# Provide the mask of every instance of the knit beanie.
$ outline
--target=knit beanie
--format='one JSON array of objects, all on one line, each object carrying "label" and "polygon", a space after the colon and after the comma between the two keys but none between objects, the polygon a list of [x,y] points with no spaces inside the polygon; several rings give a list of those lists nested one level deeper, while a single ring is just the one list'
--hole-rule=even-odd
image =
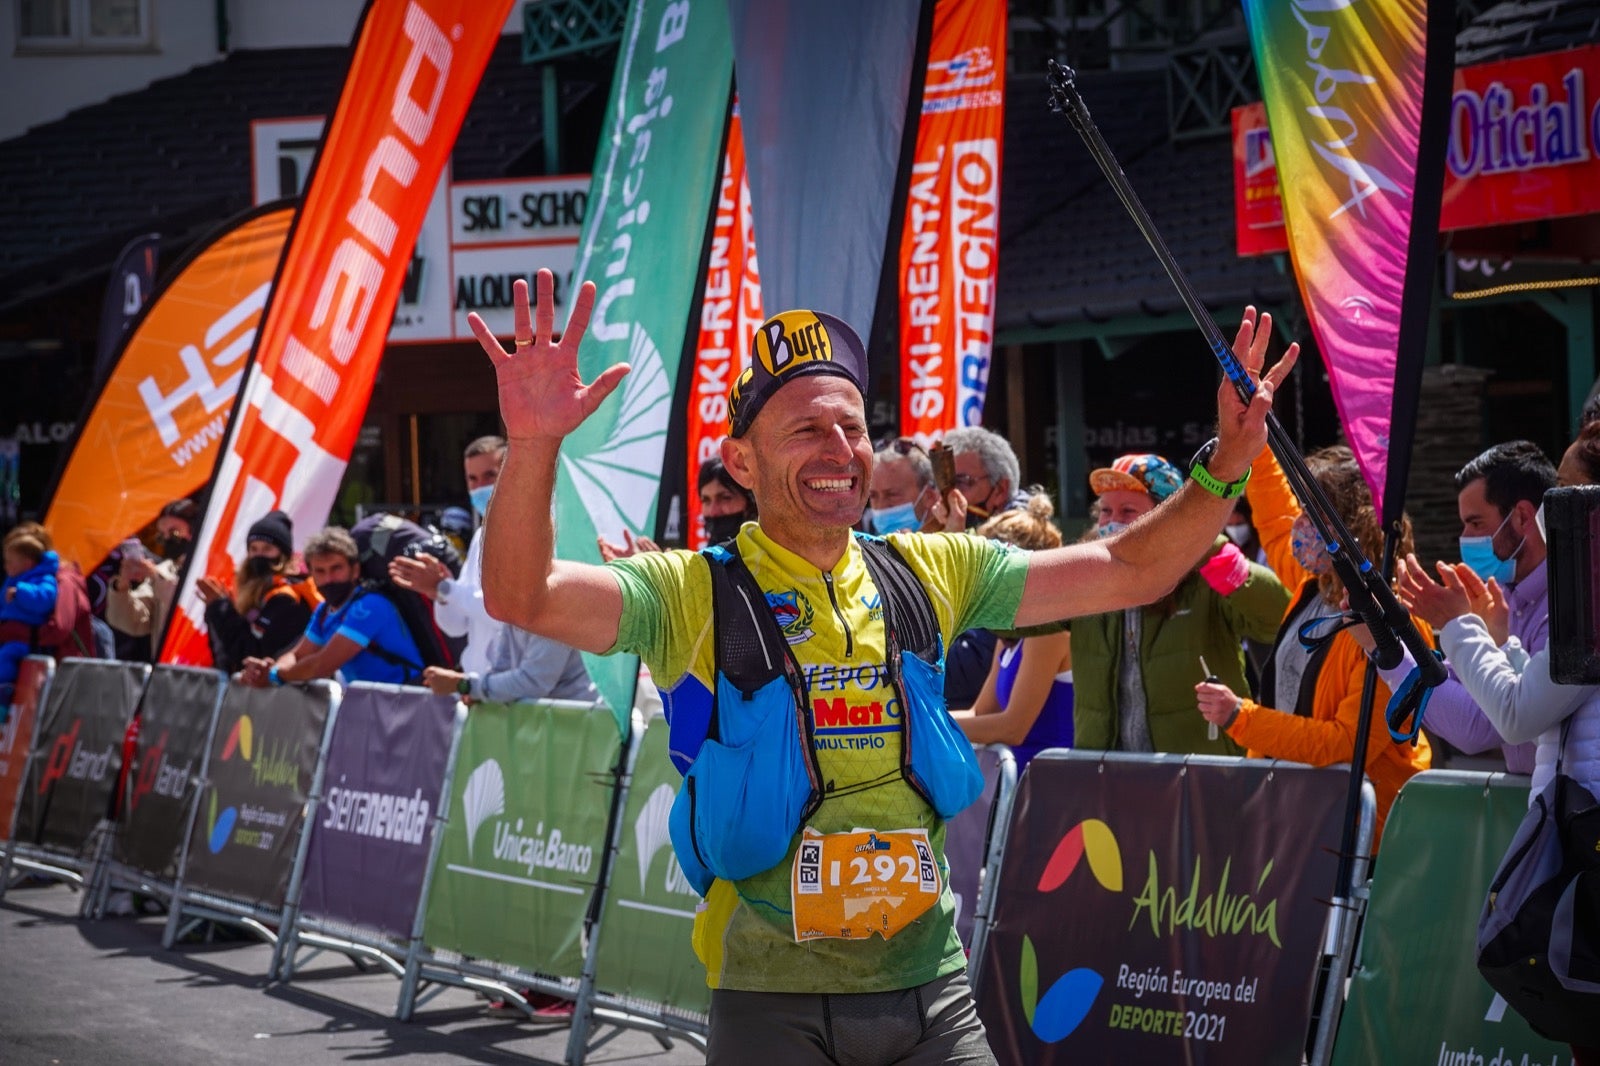
[{"label": "knit beanie", "polygon": [[293,545],[292,524],[290,519],[282,510],[273,510],[257,521],[249,529],[246,540],[261,540],[276,546],[285,557],[293,554]]}]

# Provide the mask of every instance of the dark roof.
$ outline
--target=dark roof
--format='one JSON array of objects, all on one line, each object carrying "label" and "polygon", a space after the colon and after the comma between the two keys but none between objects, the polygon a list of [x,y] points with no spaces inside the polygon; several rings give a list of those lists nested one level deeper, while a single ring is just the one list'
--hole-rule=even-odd
[{"label": "dark roof", "polygon": [[[1064,117],[1049,111],[1044,77],[1016,76],[1008,84],[997,325],[999,331],[1055,326],[1074,321],[1183,311],[1179,295],[1081,139]],[[1081,74],[1077,82],[1086,104],[1179,265],[1205,304],[1232,310],[1246,302],[1279,303],[1293,288],[1270,257],[1240,259],[1235,250],[1231,143],[1227,137],[1173,143],[1168,136],[1165,76],[1159,71]]]},{"label": "dark roof", "polygon": [[1600,37],[1600,0],[1509,0],[1493,5],[1475,18],[1457,34],[1457,64],[1467,65],[1595,43]]},{"label": "dark roof", "polygon": [[[327,114],[332,110],[348,63],[348,47],[237,51],[222,59],[68,115],[0,145],[0,286],[7,304],[80,271],[104,270],[126,239],[155,230],[178,243],[251,206],[250,122],[255,119]],[[541,138],[542,112],[540,70],[521,62],[519,37],[509,36],[500,40],[460,133],[453,158],[454,176],[463,180],[519,175],[514,167]],[[563,78],[563,109],[569,109],[597,88],[593,79]]]}]

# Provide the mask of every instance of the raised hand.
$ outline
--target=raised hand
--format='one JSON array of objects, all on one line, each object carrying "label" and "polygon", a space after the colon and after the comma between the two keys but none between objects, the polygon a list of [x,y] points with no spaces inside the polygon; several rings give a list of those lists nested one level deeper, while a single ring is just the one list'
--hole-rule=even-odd
[{"label": "raised hand", "polygon": [[1437,581],[1432,578],[1414,554],[1409,554],[1399,561],[1397,594],[1402,604],[1415,615],[1423,619],[1437,630],[1455,618],[1471,612],[1470,600],[1453,567],[1447,563],[1439,562],[1437,567],[1441,580]]},{"label": "raised hand", "polygon": [[1238,480],[1265,446],[1267,438],[1266,421],[1271,411],[1274,393],[1292,370],[1299,355],[1299,343],[1292,343],[1278,362],[1263,372],[1266,352],[1271,340],[1272,316],[1247,305],[1231,349],[1257,385],[1256,395],[1248,406],[1239,398],[1231,382],[1225,377],[1218,389],[1218,447],[1207,467],[1214,476],[1225,481]]},{"label": "raised hand", "polygon": [[1499,582],[1492,577],[1486,584],[1477,574],[1464,564],[1455,564],[1454,571],[1467,596],[1472,613],[1482,619],[1496,644],[1503,647],[1509,638],[1509,606]]},{"label": "raised hand", "polygon": [[399,556],[391,560],[388,567],[389,576],[399,587],[416,592],[436,601],[440,583],[451,576],[445,564],[428,553],[418,553],[417,557]]},{"label": "raised hand", "polygon": [[531,308],[527,284],[520,280],[513,284],[514,352],[507,353],[482,318],[474,312],[468,315],[468,324],[496,369],[501,416],[511,440],[541,438],[558,441],[575,430],[611,394],[630,369],[625,362],[608,367],[590,384],[583,383],[577,367],[578,349],[589,322],[595,298],[595,286],[587,281],[581,286],[560,341],[555,340],[553,274],[546,268],[538,271],[536,312]]}]

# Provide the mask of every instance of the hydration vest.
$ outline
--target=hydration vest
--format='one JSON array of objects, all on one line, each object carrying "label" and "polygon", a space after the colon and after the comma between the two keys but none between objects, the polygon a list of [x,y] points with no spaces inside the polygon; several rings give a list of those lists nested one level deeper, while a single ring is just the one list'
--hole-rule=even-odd
[{"label": "hydration vest", "polygon": [[[714,878],[737,882],[783,862],[793,836],[826,800],[804,673],[754,577],[731,543],[702,550],[711,572],[715,677],[711,711],[701,735],[685,737],[674,727],[671,748],[692,760],[671,810],[670,832],[679,863],[692,886],[704,897]],[[984,782],[970,742],[946,712],[943,694],[943,643],[930,599],[913,571],[885,540],[859,533],[854,535],[883,607],[886,665],[892,690],[900,701],[901,773],[907,784],[942,818],[952,818],[979,796]]]}]

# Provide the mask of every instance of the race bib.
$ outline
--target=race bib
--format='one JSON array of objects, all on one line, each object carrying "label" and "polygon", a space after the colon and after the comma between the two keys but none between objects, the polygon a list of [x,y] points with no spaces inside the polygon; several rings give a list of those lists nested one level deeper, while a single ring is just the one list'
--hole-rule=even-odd
[{"label": "race bib", "polygon": [[797,942],[826,938],[864,939],[877,934],[888,940],[939,902],[943,884],[926,829],[883,831],[859,829],[846,833],[823,834],[806,827],[794,859],[791,882],[794,935]]}]

